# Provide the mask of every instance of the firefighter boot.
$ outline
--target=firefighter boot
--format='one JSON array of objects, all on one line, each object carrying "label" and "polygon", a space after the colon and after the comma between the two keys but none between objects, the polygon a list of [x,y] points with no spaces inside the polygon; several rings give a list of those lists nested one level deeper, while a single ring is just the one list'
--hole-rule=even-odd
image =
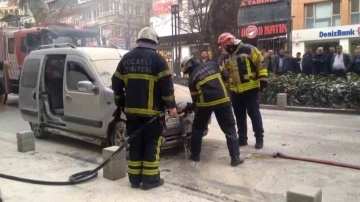
[{"label": "firefighter boot", "polygon": [[237,135],[238,134],[234,133],[229,135],[228,134],[224,134],[226,135],[227,143],[228,148],[230,156],[231,156],[231,166],[235,167],[243,163],[243,160],[239,158],[240,154],[239,143],[237,139]]},{"label": "firefighter boot", "polygon": [[161,178],[159,178],[159,181],[155,183],[144,183],[143,181],[142,185],[142,189],[144,190],[148,190],[162,186],[164,184],[164,180]]},{"label": "firefighter boot", "polygon": [[262,149],[263,147],[263,138],[256,138],[256,142],[255,147],[257,149]]},{"label": "firefighter boot", "polygon": [[191,151],[190,160],[194,161],[195,162],[199,162],[200,160],[200,154],[201,150],[202,138],[204,131],[196,130],[193,129],[192,132],[191,140],[190,151]]},{"label": "firefighter boot", "polygon": [[245,146],[249,145],[248,144],[247,142],[248,138],[246,135],[241,135],[239,134],[238,142],[240,147]]}]

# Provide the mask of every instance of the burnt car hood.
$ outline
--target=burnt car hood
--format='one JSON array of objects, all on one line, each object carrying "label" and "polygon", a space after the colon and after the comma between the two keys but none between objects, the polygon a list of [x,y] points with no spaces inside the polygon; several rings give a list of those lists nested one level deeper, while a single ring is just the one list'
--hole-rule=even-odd
[{"label": "burnt car hood", "polygon": [[175,92],[174,92],[177,105],[178,104],[180,104],[180,106],[186,106],[187,101],[188,102],[192,102],[192,100],[189,89],[188,87],[182,85],[174,84],[174,88]]}]

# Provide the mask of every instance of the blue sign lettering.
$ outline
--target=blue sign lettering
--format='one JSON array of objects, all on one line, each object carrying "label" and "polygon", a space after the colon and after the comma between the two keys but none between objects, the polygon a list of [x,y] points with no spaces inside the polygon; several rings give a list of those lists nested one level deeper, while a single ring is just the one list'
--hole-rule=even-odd
[{"label": "blue sign lettering", "polygon": [[347,36],[351,36],[355,35],[355,31],[356,30],[352,29],[345,31],[338,29],[340,30],[329,31],[331,32],[326,32],[320,31],[319,33],[319,37],[321,38],[332,37]]}]

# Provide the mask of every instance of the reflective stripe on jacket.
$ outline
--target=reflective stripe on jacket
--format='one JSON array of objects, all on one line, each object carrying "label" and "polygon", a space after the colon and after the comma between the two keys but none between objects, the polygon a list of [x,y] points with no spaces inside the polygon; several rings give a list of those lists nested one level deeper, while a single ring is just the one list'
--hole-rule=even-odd
[{"label": "reflective stripe on jacket", "polygon": [[220,105],[226,103],[230,103],[230,99],[228,95],[228,92],[224,83],[223,80],[227,81],[229,79],[229,75],[226,71],[222,71],[216,63],[210,61],[210,62],[199,64],[191,73],[189,79],[189,87],[193,101],[197,107],[212,107]]},{"label": "reflective stripe on jacket", "polygon": [[263,58],[259,50],[255,47],[249,44],[243,44],[241,41],[237,49],[234,53],[229,56],[229,61],[224,64],[223,68],[230,73],[230,90],[234,92],[240,93],[257,88],[260,88],[260,80],[267,82],[268,72],[266,68],[264,68],[262,64]]},{"label": "reflective stripe on jacket", "polygon": [[158,54],[154,50],[147,47],[142,47],[140,46],[125,54],[119,63],[118,67],[112,78],[112,87],[114,91],[114,96],[116,105],[124,109],[126,114],[138,116],[155,116],[164,111],[165,107],[169,109],[176,107],[174,92],[174,88],[170,71],[165,60]]}]

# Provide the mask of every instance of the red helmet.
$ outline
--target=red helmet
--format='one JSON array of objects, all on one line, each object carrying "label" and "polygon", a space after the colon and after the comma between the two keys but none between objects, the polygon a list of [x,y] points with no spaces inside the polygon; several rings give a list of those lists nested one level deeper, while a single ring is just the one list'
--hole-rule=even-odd
[{"label": "red helmet", "polygon": [[228,45],[233,45],[236,38],[231,34],[227,32],[222,34],[221,34],[218,39],[218,45],[222,47],[224,47]]}]

